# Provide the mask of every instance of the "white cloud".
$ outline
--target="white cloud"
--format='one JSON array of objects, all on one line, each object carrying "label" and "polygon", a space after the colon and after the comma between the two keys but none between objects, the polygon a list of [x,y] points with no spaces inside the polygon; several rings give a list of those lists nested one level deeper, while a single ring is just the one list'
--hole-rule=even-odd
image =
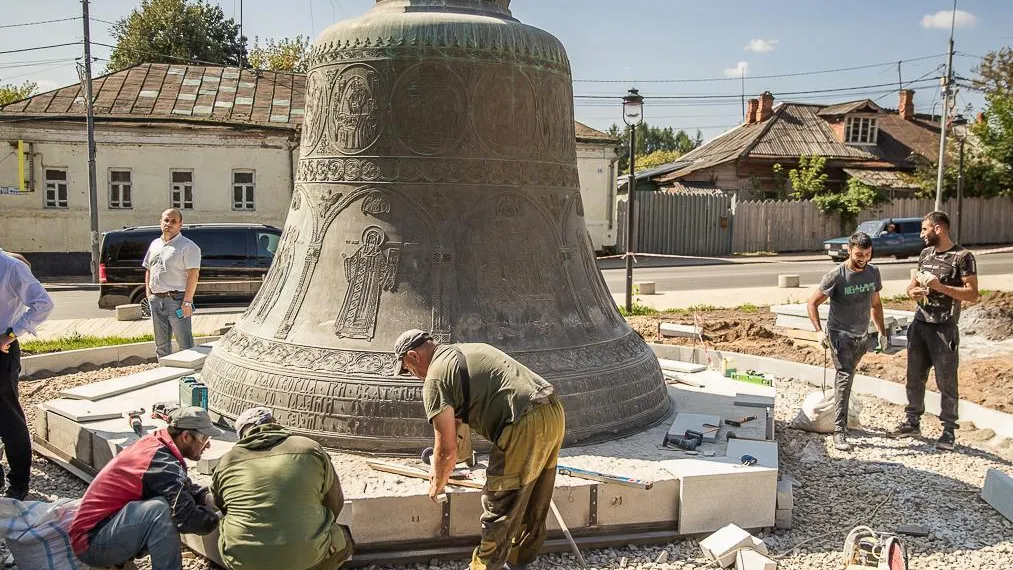
[{"label": "white cloud", "polygon": [[758,38],[756,39],[752,39],[745,47],[745,51],[760,53],[770,52],[774,50],[779,41],[778,39],[773,39],[767,40]]},{"label": "white cloud", "polygon": [[726,68],[723,72],[726,77],[739,77],[748,74],[748,62],[744,61],[739,61],[734,68]]},{"label": "white cloud", "polygon": [[948,29],[952,21],[956,27],[973,27],[976,22],[976,16],[968,12],[960,10],[952,11],[947,10],[936,12],[938,13],[923,16],[921,23],[923,28],[937,28]]}]

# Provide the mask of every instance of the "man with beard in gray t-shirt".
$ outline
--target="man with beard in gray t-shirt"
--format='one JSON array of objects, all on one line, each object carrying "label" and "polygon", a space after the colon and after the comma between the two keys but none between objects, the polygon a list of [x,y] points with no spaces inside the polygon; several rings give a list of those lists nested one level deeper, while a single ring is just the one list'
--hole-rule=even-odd
[{"label": "man with beard in gray t-shirt", "polygon": [[[847,425],[850,394],[857,366],[868,349],[870,313],[879,333],[879,347],[884,350],[889,346],[889,336],[885,327],[883,309],[879,293],[882,288],[880,273],[877,267],[869,263],[872,257],[872,240],[866,233],[858,232],[851,236],[848,243],[849,258],[824,276],[808,302],[808,315],[817,332],[820,344],[832,354],[836,372],[834,389],[835,399],[835,431],[832,442],[836,450],[851,451],[851,445],[847,440]],[[819,305],[830,299],[827,333],[823,330],[818,310]]]}]

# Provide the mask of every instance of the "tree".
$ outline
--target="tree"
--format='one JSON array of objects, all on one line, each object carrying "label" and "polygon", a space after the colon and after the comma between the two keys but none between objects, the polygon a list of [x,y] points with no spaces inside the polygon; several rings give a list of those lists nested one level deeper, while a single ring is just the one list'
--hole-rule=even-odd
[{"label": "tree", "polygon": [[221,8],[202,0],[142,0],[140,7],[114,24],[112,34],[116,41],[116,45],[111,54],[107,71],[112,72],[142,63],[198,64],[203,63],[240,66],[246,58],[246,39],[239,34],[239,27],[232,18],[226,19]]},{"label": "tree", "polygon": [[[636,135],[637,169],[641,168],[641,159],[658,151],[676,151],[681,155],[695,148],[697,144],[682,130],[676,131],[670,127],[663,128],[651,127],[646,123],[641,123],[637,126]],[[607,132],[610,136],[619,140],[623,143],[619,149],[619,172],[629,172],[629,148],[628,144],[631,127],[627,126],[622,130],[614,123]]]},{"label": "tree", "polygon": [[0,106],[29,97],[36,92],[37,86],[36,82],[27,81],[21,85],[11,84],[0,84]]},{"label": "tree", "polygon": [[677,150],[657,150],[649,154],[637,156],[636,164],[637,168],[645,170],[653,168],[676,161],[683,153]]},{"label": "tree", "polygon": [[[800,156],[798,167],[787,171],[787,179],[791,185],[793,198],[810,200],[824,214],[838,214],[840,221],[842,234],[846,232],[848,227],[853,227],[858,215],[862,210],[887,200],[882,192],[851,177],[843,191],[828,190],[826,184],[828,177],[824,170],[827,158],[818,156]],[[784,168],[779,164],[775,164],[773,168],[776,178],[783,177]]]},{"label": "tree", "polygon": [[292,38],[283,38],[277,41],[272,38],[266,38],[264,47],[259,46],[259,38],[255,37],[252,49],[249,54],[249,64],[254,69],[303,73],[308,70],[307,59],[310,43],[309,38],[301,35]]},{"label": "tree", "polygon": [[999,90],[986,95],[986,107],[983,120],[972,125],[972,132],[979,140],[982,157],[993,169],[993,195],[1013,195],[1013,91],[1003,91]]},{"label": "tree", "polygon": [[977,77],[973,78],[973,84],[977,90],[988,93],[998,91],[1013,92],[1013,49],[1007,46],[995,51],[988,52],[973,70]]}]

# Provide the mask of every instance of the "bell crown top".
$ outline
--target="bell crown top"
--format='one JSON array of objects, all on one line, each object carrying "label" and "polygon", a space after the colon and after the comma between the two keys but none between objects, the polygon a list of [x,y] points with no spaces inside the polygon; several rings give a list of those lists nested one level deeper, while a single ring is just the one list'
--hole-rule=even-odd
[{"label": "bell crown top", "polygon": [[406,11],[427,11],[470,12],[475,13],[490,12],[494,14],[511,15],[509,8],[510,0],[376,0],[376,4],[402,5]]}]

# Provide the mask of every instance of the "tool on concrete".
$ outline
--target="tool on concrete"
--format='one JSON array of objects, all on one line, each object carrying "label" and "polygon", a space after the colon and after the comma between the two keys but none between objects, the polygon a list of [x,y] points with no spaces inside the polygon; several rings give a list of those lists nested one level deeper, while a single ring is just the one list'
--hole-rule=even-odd
[{"label": "tool on concrete", "polygon": [[668,448],[670,444],[678,448],[688,451],[695,451],[703,442],[704,434],[693,430],[687,430],[681,437],[670,434],[666,434],[665,438],[662,445]]},{"label": "tool on concrete", "polygon": [[174,411],[180,407],[178,403],[170,401],[164,401],[153,404],[152,409],[151,418],[169,422],[170,420],[169,415]]},{"label": "tool on concrete", "polygon": [[128,419],[129,424],[134,432],[140,437],[144,436],[143,423],[141,417],[145,412],[144,408],[139,408],[139,409],[127,411],[124,414]]},{"label": "tool on concrete", "polygon": [[882,570],[907,570],[908,559],[906,551],[899,539],[895,536],[881,531],[877,532],[866,526],[857,526],[850,531],[844,543],[844,557],[845,570],[861,570],[871,568]]},{"label": "tool on concrete", "polygon": [[915,524],[902,524],[895,528],[895,533],[915,537],[928,537],[930,533],[929,529],[923,525]]},{"label": "tool on concrete", "polygon": [[745,454],[740,457],[740,463],[745,466],[752,466],[756,465],[758,461],[755,457],[751,455]]},{"label": "tool on concrete", "polygon": [[579,550],[570,532],[558,510],[554,500],[550,499],[550,508],[556,520],[564,534],[581,568],[587,568],[586,562]]},{"label": "tool on concrete", "polygon": [[741,427],[743,423],[746,423],[753,420],[757,419],[756,416],[746,416],[736,419],[728,419],[724,420],[725,424],[736,427]]},{"label": "tool on concrete", "polygon": [[622,476],[614,475],[583,469],[561,465],[557,465],[557,472],[560,474],[585,479],[608,483],[612,483],[625,486],[647,490],[653,487],[654,482],[645,480]]}]

